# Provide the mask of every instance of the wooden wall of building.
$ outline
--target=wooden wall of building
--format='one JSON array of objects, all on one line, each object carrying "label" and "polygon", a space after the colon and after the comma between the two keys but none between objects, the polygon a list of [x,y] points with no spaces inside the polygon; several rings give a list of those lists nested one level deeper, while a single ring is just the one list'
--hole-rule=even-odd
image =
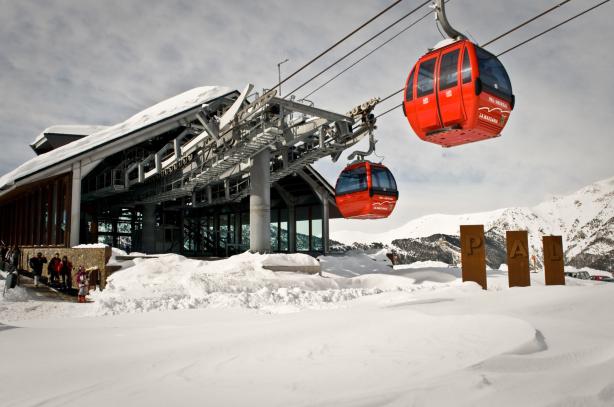
[{"label": "wooden wall of building", "polygon": [[9,192],[6,197],[0,197],[0,238],[7,244],[68,247],[70,238],[71,172],[62,175],[21,187],[14,191]]}]

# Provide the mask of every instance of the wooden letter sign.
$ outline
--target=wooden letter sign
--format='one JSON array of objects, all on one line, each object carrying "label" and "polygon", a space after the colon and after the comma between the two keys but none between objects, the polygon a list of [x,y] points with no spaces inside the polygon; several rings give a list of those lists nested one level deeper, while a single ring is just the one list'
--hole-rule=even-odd
[{"label": "wooden letter sign", "polygon": [[564,256],[561,236],[543,236],[543,249],[544,261],[545,279],[546,285],[565,285],[564,262]]},{"label": "wooden letter sign", "polygon": [[485,253],[484,225],[460,225],[461,249],[462,275],[463,282],[468,281],[472,281],[481,285],[483,289],[487,289]]},{"label": "wooden letter sign", "polygon": [[509,287],[521,287],[530,286],[529,254],[528,253],[528,231],[507,231],[506,234],[507,259]]}]

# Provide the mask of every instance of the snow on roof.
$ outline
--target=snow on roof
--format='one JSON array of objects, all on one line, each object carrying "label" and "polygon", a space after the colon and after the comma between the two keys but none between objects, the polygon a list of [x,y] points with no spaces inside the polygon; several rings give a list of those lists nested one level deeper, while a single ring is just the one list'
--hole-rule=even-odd
[{"label": "snow on roof", "polygon": [[438,42],[432,49],[432,50],[436,50],[444,47],[454,43],[458,41],[458,40],[447,38]]},{"label": "snow on roof", "polygon": [[110,126],[92,125],[55,125],[44,129],[30,145],[35,145],[45,138],[46,134],[56,134],[82,136],[88,136],[92,134],[100,131],[109,127]]},{"label": "snow on roof", "polygon": [[136,114],[124,121],[115,125],[107,127],[88,136],[33,158],[0,178],[0,190],[12,185],[20,179],[39,171],[60,163],[68,159],[78,156],[91,149],[119,139],[131,133],[208,102],[231,93],[235,89],[219,86],[204,86],[195,88],[163,101]]}]

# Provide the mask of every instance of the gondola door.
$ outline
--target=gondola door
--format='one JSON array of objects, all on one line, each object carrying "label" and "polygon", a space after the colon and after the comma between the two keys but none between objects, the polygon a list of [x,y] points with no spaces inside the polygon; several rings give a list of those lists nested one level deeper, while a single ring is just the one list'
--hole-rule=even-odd
[{"label": "gondola door", "polygon": [[427,132],[441,128],[435,91],[436,81],[435,72],[436,74],[437,55],[433,55],[432,57],[421,61],[417,67],[418,76],[417,80],[415,104],[416,115],[419,128],[423,131]]},{"label": "gondola door", "polygon": [[465,119],[465,113],[463,107],[463,101],[459,76],[460,57],[463,43],[462,41],[455,48],[447,48],[440,55],[439,59],[437,80],[439,114],[443,128],[451,128],[458,127]]}]

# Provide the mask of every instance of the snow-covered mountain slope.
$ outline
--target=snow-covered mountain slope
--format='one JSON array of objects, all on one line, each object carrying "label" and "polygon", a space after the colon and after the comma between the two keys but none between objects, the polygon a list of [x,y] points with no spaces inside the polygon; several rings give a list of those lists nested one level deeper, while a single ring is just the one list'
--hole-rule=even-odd
[{"label": "snow-covered mountain slope", "polygon": [[459,226],[463,224],[484,224],[487,233],[504,237],[507,230],[528,230],[530,250],[540,259],[542,252],[542,235],[562,235],[568,264],[579,266],[588,266],[610,270],[614,270],[614,177],[591,184],[567,196],[555,197],[532,208],[522,207],[499,209],[494,211],[470,214],[452,215],[435,214],[422,217],[411,221],[401,227],[382,234],[359,234],[355,232],[343,232],[333,233],[333,239],[348,243],[357,241],[362,243],[379,242],[390,244],[399,239],[417,240],[437,234],[459,236]]}]

